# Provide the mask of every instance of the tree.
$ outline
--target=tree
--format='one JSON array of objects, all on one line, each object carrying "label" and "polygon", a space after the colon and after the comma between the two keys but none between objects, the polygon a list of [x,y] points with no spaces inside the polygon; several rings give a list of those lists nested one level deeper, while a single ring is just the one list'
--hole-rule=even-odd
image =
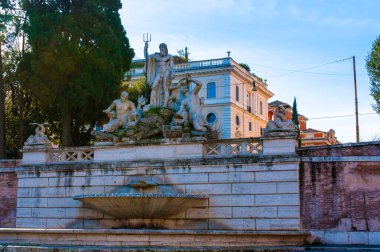
[{"label": "tree", "polygon": [[[7,148],[5,148],[7,142],[13,140],[6,137],[7,128],[5,126],[9,118],[6,117],[6,102],[8,93],[6,91],[7,87],[9,87],[9,79],[15,80],[8,77],[10,76],[14,77],[13,74],[16,70],[17,63],[25,50],[25,37],[22,28],[25,20],[23,17],[23,11],[19,9],[19,0],[0,0],[0,158],[4,158]],[[14,95],[16,90],[20,91],[20,85],[12,86],[10,90],[12,95]],[[17,103],[21,96],[13,97],[13,102]],[[21,117],[17,119],[19,126],[24,123]],[[22,134],[18,134],[19,138],[19,142],[22,142]],[[24,128],[16,126],[21,132]],[[17,82],[18,85],[20,81],[14,81],[13,84]],[[10,59],[14,61],[10,63]],[[13,68],[8,67],[13,65]]]},{"label": "tree", "polygon": [[177,55],[175,55],[173,56],[174,60],[174,63],[177,64],[184,63],[188,63],[189,61],[189,56],[188,58],[189,54],[186,46],[185,49],[182,49],[178,50],[177,48]]},{"label": "tree", "polygon": [[295,96],[294,98],[292,110],[292,120],[296,127],[297,132],[298,136],[298,145],[301,146],[300,131],[299,121],[298,118],[299,117],[298,112],[296,98]]},{"label": "tree", "polygon": [[94,125],[102,110],[116,96],[125,72],[129,69],[134,53],[130,46],[118,12],[121,7],[120,0],[84,0],[80,1],[68,0],[27,0],[23,5],[29,22],[25,29],[32,49],[30,54],[26,57],[24,64],[31,65],[30,79],[28,83],[30,90],[40,99],[42,108],[45,113],[53,112],[61,118],[62,128],[62,145],[66,146],[86,144],[90,139],[91,125]]},{"label": "tree", "polygon": [[[145,77],[141,77],[136,81],[132,81],[125,83],[127,84],[123,89],[129,93],[129,100],[130,100],[136,104],[137,104],[139,95],[140,96],[144,96],[145,92],[146,84]],[[149,98],[149,96],[147,99],[148,102]]]},{"label": "tree", "polygon": [[6,39],[7,27],[11,19],[11,17],[8,12],[6,8],[9,2],[1,0],[0,3],[0,59],[0,159],[4,159],[5,157],[6,140],[5,125],[6,120],[5,115],[5,91],[3,67],[3,45]]},{"label": "tree", "polygon": [[251,69],[248,64],[244,63],[240,63],[238,64],[249,72],[251,71]]},{"label": "tree", "polygon": [[5,115],[5,98],[4,85],[3,72],[2,51],[3,37],[1,33],[0,36],[0,159],[4,159],[5,157],[6,138],[5,135],[5,120],[6,122]]},{"label": "tree", "polygon": [[372,49],[368,56],[366,60],[366,66],[369,76],[371,83],[370,90],[373,97],[375,101],[375,103],[373,106],[374,110],[379,114],[380,114],[380,35],[373,43]]}]

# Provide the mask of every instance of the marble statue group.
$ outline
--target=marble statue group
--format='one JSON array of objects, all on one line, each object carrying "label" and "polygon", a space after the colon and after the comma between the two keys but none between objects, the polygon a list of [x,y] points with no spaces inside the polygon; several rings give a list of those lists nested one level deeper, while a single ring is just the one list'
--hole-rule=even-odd
[{"label": "marble statue group", "polygon": [[[138,140],[150,137],[161,133],[166,137],[177,137],[191,136],[193,133],[197,135],[207,135],[208,127],[203,112],[203,98],[199,97],[199,92],[202,86],[201,82],[193,78],[189,73],[175,84],[173,81],[175,75],[173,56],[168,53],[168,49],[165,43],[159,44],[159,51],[151,55],[147,54],[147,43],[145,46],[146,68],[146,80],[151,89],[149,105],[144,97],[139,96],[137,107],[133,102],[129,100],[129,94],[125,91],[122,92],[119,99],[114,100],[108,108],[102,111],[110,118],[109,122],[105,124],[99,129],[94,132],[98,139],[105,139],[123,137],[131,140]],[[176,89],[182,94],[180,99],[175,94]]]}]

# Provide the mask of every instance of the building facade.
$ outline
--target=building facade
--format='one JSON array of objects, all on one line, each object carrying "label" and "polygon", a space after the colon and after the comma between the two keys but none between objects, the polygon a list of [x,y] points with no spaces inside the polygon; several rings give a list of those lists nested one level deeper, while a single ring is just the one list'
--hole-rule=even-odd
[{"label": "building facade", "polygon": [[[340,144],[340,143],[335,135],[335,132],[332,128],[328,131],[322,131],[310,128],[307,128],[307,123],[308,119],[306,116],[299,114],[298,118],[300,130],[301,142],[301,147],[317,146],[330,145]],[[288,109],[286,111],[286,116],[287,120],[292,120],[292,108],[289,104],[276,100],[268,104],[269,107],[268,112],[268,120],[275,120],[275,109],[280,105]]]},{"label": "building facade", "polygon": [[[226,58],[198,61],[193,61],[186,63],[175,64],[175,78],[172,82],[176,83],[187,74],[191,74],[192,77],[202,82],[202,88],[198,95],[204,98],[204,107],[203,111],[208,125],[220,132],[220,137],[225,139],[234,138],[259,137],[268,120],[268,100],[273,96],[272,92],[268,90],[268,85],[263,81],[242,67],[230,57]],[[131,69],[127,75],[132,81],[141,78],[144,74],[143,67]],[[145,61],[143,60],[136,60],[135,63]]]}]

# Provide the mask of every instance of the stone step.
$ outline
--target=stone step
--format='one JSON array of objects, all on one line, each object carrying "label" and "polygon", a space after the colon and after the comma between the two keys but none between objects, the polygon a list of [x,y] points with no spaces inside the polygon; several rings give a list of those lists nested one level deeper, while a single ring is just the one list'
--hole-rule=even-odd
[{"label": "stone step", "polygon": [[255,246],[245,247],[237,247],[233,248],[229,247],[193,247],[189,248],[177,247],[146,247],[148,246],[139,247],[119,246],[115,247],[105,246],[64,246],[25,244],[23,245],[9,244],[7,245],[0,245],[0,251],[5,252],[54,252],[101,252],[138,252],[147,251],[151,252],[182,251],[205,251],[215,252],[219,251],[244,252],[252,251],[261,252],[279,252],[298,251],[319,252],[328,251],[335,252],[339,251],[352,252],[357,252],[362,251],[371,252],[380,251],[380,246],[352,246],[354,245],[346,246],[331,246],[327,245],[319,246],[279,246],[271,247],[263,246],[259,247]]},{"label": "stone step", "polygon": [[218,247],[219,248],[224,247],[233,249],[237,247],[282,246],[300,246],[304,245],[309,233],[304,231],[237,231],[217,230],[213,231],[207,230],[176,230],[132,229],[46,229],[4,228],[0,230],[0,244],[13,244],[18,245],[23,244],[32,245],[71,246],[92,246],[127,247],[142,247],[157,248],[161,247],[182,248],[187,248],[192,247],[197,248],[201,247],[208,248]]}]

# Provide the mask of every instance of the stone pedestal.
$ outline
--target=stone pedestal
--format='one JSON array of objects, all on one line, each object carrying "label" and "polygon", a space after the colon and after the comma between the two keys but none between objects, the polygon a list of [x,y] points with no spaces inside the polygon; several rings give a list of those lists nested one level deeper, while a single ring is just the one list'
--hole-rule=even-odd
[{"label": "stone pedestal", "polygon": [[46,147],[47,146],[41,146],[41,148],[25,148],[22,150],[23,154],[22,163],[25,164],[33,164],[46,163],[48,159],[48,153]]},{"label": "stone pedestal", "polygon": [[264,129],[263,140],[263,155],[275,155],[290,154],[294,154],[297,146],[296,134],[296,130],[281,130],[283,129],[270,130]]}]

